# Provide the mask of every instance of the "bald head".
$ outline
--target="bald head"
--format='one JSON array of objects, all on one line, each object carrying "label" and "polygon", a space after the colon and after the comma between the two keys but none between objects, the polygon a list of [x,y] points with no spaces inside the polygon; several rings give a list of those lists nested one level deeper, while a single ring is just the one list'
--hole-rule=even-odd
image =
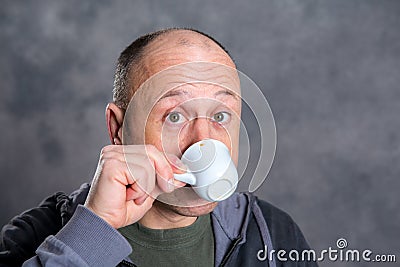
[{"label": "bald head", "polygon": [[223,46],[211,37],[201,32],[190,29],[178,29],[172,28],[148,34],[141,37],[136,40],[122,52],[118,60],[116,69],[113,93],[113,101],[121,108],[126,109],[133,94],[140,85],[150,77],[160,71],[177,64],[198,61],[219,63],[231,67],[235,68],[235,64]]}]

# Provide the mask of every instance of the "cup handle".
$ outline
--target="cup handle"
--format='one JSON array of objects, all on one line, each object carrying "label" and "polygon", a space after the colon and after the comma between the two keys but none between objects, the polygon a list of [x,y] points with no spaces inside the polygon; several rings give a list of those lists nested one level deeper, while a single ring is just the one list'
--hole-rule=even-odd
[{"label": "cup handle", "polygon": [[189,172],[185,172],[187,173],[179,174],[174,174],[174,177],[175,179],[180,181],[191,185],[195,185],[196,181],[196,180],[195,176],[191,173]]}]

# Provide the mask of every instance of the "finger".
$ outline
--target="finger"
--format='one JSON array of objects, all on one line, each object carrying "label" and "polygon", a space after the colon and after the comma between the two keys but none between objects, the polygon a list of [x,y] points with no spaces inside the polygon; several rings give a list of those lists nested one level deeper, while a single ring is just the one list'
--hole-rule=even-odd
[{"label": "finger", "polygon": [[138,164],[126,164],[128,165],[127,169],[129,173],[133,176],[134,181],[135,182],[131,184],[132,189],[133,189],[138,192],[142,191],[146,193],[152,192],[154,189],[156,184],[155,171],[153,167],[148,160],[144,160],[143,162],[138,161]]},{"label": "finger", "polygon": [[[151,145],[142,146],[134,145],[114,145],[112,146],[108,146],[103,148],[102,152],[105,159],[116,159],[122,162],[128,163],[130,172],[133,179],[135,181],[140,185],[145,192],[152,192],[154,188],[153,185],[156,184],[164,192],[171,192],[176,188],[184,186],[185,183],[175,180],[172,173],[184,173],[187,168],[179,158],[172,154],[167,155],[168,159],[155,147]],[[147,176],[138,173],[135,169],[138,164],[147,170]],[[155,182],[153,182],[151,178],[155,176],[153,169],[157,173]],[[141,179],[141,177],[145,177],[148,179]],[[134,164],[134,167],[133,167],[129,164]],[[131,194],[130,197],[134,197]]]},{"label": "finger", "polygon": [[143,147],[143,145],[109,145],[104,147],[103,147],[101,152],[102,154],[110,152],[125,153],[133,153],[137,151],[141,147]]},{"label": "finger", "polygon": [[133,163],[143,162],[148,161],[150,165],[151,162],[146,154],[146,153],[143,147],[142,149],[138,149],[136,152],[126,153],[121,153],[118,151],[109,151],[105,153],[102,154],[101,158],[106,160],[110,159],[114,159],[118,160],[122,162]]},{"label": "finger", "polygon": [[126,225],[128,225],[139,220],[152,206],[154,202],[154,198],[150,197],[148,197],[143,203],[139,205],[132,201],[127,202],[127,220]]},{"label": "finger", "polygon": [[126,161],[128,159],[134,159],[138,157],[146,157],[147,155],[146,146],[142,145],[108,145],[110,146],[105,146],[101,151],[101,156],[104,158],[113,158],[118,159],[122,161]]},{"label": "finger", "polygon": [[[176,155],[172,154],[167,154],[167,158],[171,164],[170,164],[172,168],[173,172],[179,174],[187,172],[188,168]],[[172,184],[173,190],[186,185],[187,184],[174,178],[172,181]]]},{"label": "finger", "polygon": [[183,187],[187,184],[186,183],[175,179],[173,181],[174,190],[178,188]]},{"label": "finger", "polygon": [[[119,148],[111,147],[105,147],[102,153],[103,153],[102,158],[107,160],[108,159],[119,160],[120,162],[124,162],[145,167],[150,174],[150,168],[155,169],[159,175],[166,180],[172,179],[172,168],[169,161],[165,157],[165,156],[152,145],[148,145],[146,146],[131,146],[125,151]],[[181,172],[181,169],[186,168],[179,160],[176,156],[173,155],[170,157],[174,159],[175,165],[181,166],[176,168],[177,172]],[[132,167],[129,168],[132,170]]]},{"label": "finger", "polygon": [[176,155],[172,154],[167,154],[167,159],[172,167],[173,173],[181,174],[186,172],[188,168],[187,167]]},{"label": "finger", "polygon": [[131,186],[127,186],[126,193],[126,200],[129,201],[136,199],[142,196],[144,193],[141,189],[133,188],[132,185]]},{"label": "finger", "polygon": [[140,205],[142,205],[146,200],[146,199],[150,198],[149,195],[145,194],[140,197],[134,200],[135,204]]},{"label": "finger", "polygon": [[147,151],[149,156],[152,161],[154,168],[156,172],[156,183],[159,188],[164,192],[170,192],[174,189],[169,185],[168,180],[172,185],[174,179],[173,174],[172,168],[166,157],[158,150],[153,146],[149,145],[145,147]]},{"label": "finger", "polygon": [[127,188],[127,200],[130,200],[139,198],[143,196],[144,195],[150,195],[156,188],[154,178],[152,182],[146,181],[148,180],[141,182],[143,183],[136,182],[128,187]]}]

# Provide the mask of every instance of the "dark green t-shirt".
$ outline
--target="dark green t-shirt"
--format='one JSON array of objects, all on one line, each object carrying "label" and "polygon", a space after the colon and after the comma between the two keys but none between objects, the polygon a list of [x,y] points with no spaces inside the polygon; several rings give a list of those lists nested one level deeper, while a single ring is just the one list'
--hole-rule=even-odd
[{"label": "dark green t-shirt", "polygon": [[119,229],[120,233],[126,238],[132,247],[133,253],[129,256],[138,267],[147,266],[214,266],[214,239],[211,222],[210,214],[199,216],[193,224],[186,227],[180,228],[160,230],[158,229],[151,229],[136,223]]}]

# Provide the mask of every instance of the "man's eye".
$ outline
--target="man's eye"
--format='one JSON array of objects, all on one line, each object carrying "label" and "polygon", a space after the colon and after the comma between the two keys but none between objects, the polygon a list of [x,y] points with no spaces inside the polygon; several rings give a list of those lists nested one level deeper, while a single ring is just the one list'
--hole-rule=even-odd
[{"label": "man's eye", "polygon": [[229,120],[230,116],[230,114],[226,112],[219,112],[215,114],[214,114],[212,118],[212,120],[218,123],[223,123]]},{"label": "man's eye", "polygon": [[184,120],[184,116],[181,114],[177,112],[172,112],[167,115],[167,120],[172,123],[182,123]]}]

